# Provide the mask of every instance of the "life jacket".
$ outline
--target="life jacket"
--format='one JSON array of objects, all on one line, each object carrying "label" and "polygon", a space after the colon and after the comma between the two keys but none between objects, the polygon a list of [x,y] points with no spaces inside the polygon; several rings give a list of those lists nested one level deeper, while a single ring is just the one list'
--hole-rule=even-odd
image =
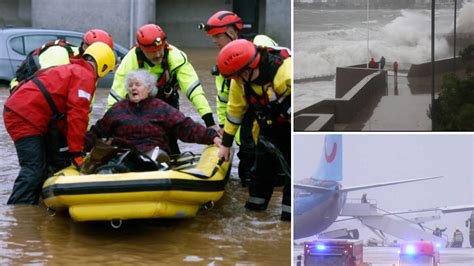
[{"label": "life jacket", "polygon": [[[163,99],[167,98],[174,92],[178,90],[178,84],[176,76],[170,74],[168,59],[169,51],[166,46],[164,50],[164,55],[160,65],[163,70],[160,76],[157,80],[156,85],[158,92],[156,97]],[[145,61],[149,66],[154,66],[154,64],[148,60],[143,52],[138,45],[135,45],[136,49],[135,50],[139,67],[140,68],[144,68]]]},{"label": "life jacket", "polygon": [[16,78],[19,83],[23,80],[27,80],[30,77],[37,71],[42,68],[40,64],[39,59],[40,55],[48,49],[53,46],[58,46],[63,47],[67,50],[69,57],[74,57],[73,45],[63,40],[59,39],[55,41],[51,41],[36,49],[30,52],[22,62],[19,67],[16,71]]},{"label": "life jacket", "polygon": [[[222,93],[226,92],[225,91],[227,87],[227,91],[228,91],[230,87],[230,84],[231,80],[229,79],[225,79],[225,77],[223,83],[222,81],[220,92]],[[211,70],[211,74],[214,76],[219,76],[220,74],[217,64],[213,66]]]},{"label": "life jacket", "polygon": [[10,88],[10,97],[17,91],[18,91],[20,87],[21,87],[28,82],[45,71],[53,67],[48,67],[50,68],[43,68],[36,71],[32,74],[26,78],[23,79],[14,86],[15,87]]},{"label": "life jacket", "polygon": [[263,55],[266,59],[262,58],[263,64],[260,65],[260,74],[257,80],[253,80],[253,84],[264,84],[261,85],[263,93],[259,95],[254,91],[249,83],[244,83],[245,96],[250,108],[255,112],[256,118],[260,126],[269,126],[275,123],[286,123],[292,114],[289,111],[291,107],[291,97],[289,96],[284,97],[277,95],[273,87],[273,80],[279,68],[283,63],[286,58],[290,57],[289,51],[286,49],[270,48],[264,48]]}]

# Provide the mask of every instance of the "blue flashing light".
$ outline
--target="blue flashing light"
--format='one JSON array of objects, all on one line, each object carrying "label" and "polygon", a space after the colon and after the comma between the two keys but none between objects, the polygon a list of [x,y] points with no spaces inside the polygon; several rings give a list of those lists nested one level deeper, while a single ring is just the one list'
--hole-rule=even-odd
[{"label": "blue flashing light", "polygon": [[441,244],[440,243],[436,243],[435,247],[436,245],[436,248],[441,248]]},{"label": "blue flashing light", "polygon": [[405,248],[405,254],[410,255],[414,255],[416,252],[416,250],[414,246],[412,245],[407,245]]},{"label": "blue flashing light", "polygon": [[322,251],[326,250],[326,246],[323,244],[318,244],[317,243],[316,248],[318,251]]}]

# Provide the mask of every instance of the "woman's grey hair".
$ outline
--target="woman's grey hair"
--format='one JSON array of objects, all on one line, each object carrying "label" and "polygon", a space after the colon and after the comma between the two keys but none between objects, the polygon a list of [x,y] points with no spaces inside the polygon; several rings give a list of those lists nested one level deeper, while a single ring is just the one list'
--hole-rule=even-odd
[{"label": "woman's grey hair", "polygon": [[129,72],[126,78],[126,88],[128,88],[130,79],[131,80],[138,80],[142,82],[147,87],[151,89],[150,96],[155,97],[158,91],[157,87],[156,86],[157,77],[153,74],[144,69],[140,69],[138,70]]}]

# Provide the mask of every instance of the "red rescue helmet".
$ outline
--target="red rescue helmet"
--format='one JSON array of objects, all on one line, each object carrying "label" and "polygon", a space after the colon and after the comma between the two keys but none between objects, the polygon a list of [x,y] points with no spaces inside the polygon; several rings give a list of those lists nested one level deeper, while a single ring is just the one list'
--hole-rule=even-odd
[{"label": "red rescue helmet", "polygon": [[165,45],[167,45],[166,39],[166,35],[162,29],[158,25],[152,24],[148,24],[143,26],[137,31],[136,36],[139,47],[143,50],[148,51],[154,51],[159,50]]},{"label": "red rescue helmet", "polygon": [[260,54],[256,46],[251,42],[247,40],[243,39],[239,39],[229,43],[225,47],[220,50],[218,57],[218,70],[224,77],[229,78],[233,78],[239,76],[244,71],[248,69],[253,69],[257,67],[260,60]]},{"label": "red rescue helmet", "polygon": [[83,42],[87,47],[96,42],[102,42],[106,44],[107,44],[112,50],[114,45],[113,40],[111,35],[105,31],[100,29],[91,29],[84,34],[83,38]]},{"label": "red rescue helmet", "polygon": [[200,30],[206,31],[208,35],[212,36],[217,34],[226,32],[228,26],[235,26],[238,30],[242,30],[243,26],[242,20],[239,16],[232,12],[228,11],[219,11],[210,17],[206,24],[201,24],[198,26]]}]

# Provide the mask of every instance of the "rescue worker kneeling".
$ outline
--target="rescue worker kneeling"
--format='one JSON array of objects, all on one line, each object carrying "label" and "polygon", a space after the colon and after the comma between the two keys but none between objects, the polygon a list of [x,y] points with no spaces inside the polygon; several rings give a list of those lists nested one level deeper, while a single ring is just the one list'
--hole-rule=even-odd
[{"label": "rescue worker kneeling", "polygon": [[220,52],[218,56],[218,67],[221,74],[227,78],[231,78],[229,97],[222,145],[219,152],[221,157],[228,160],[235,134],[246,112],[253,112],[260,126],[260,130],[256,152],[256,159],[249,184],[249,198],[245,205],[246,208],[253,210],[266,210],[273,192],[274,182],[283,176],[285,182],[283,191],[282,210],[281,220],[291,220],[291,182],[290,178],[291,146],[291,126],[290,122],[291,112],[291,59],[288,49],[282,49],[259,47],[246,40],[235,40],[226,45]]},{"label": "rescue worker kneeling", "polygon": [[4,112],[4,120],[7,131],[14,141],[21,169],[15,181],[12,193],[7,204],[37,204],[43,183],[46,177],[70,164],[72,159],[73,163],[77,165],[82,163],[83,140],[87,129],[90,102],[95,92],[97,79],[103,77],[115,67],[115,55],[109,46],[101,42],[97,42],[89,46],[82,57],[71,58],[70,64],[39,70],[30,80],[15,88],[9,98],[5,103]]}]

